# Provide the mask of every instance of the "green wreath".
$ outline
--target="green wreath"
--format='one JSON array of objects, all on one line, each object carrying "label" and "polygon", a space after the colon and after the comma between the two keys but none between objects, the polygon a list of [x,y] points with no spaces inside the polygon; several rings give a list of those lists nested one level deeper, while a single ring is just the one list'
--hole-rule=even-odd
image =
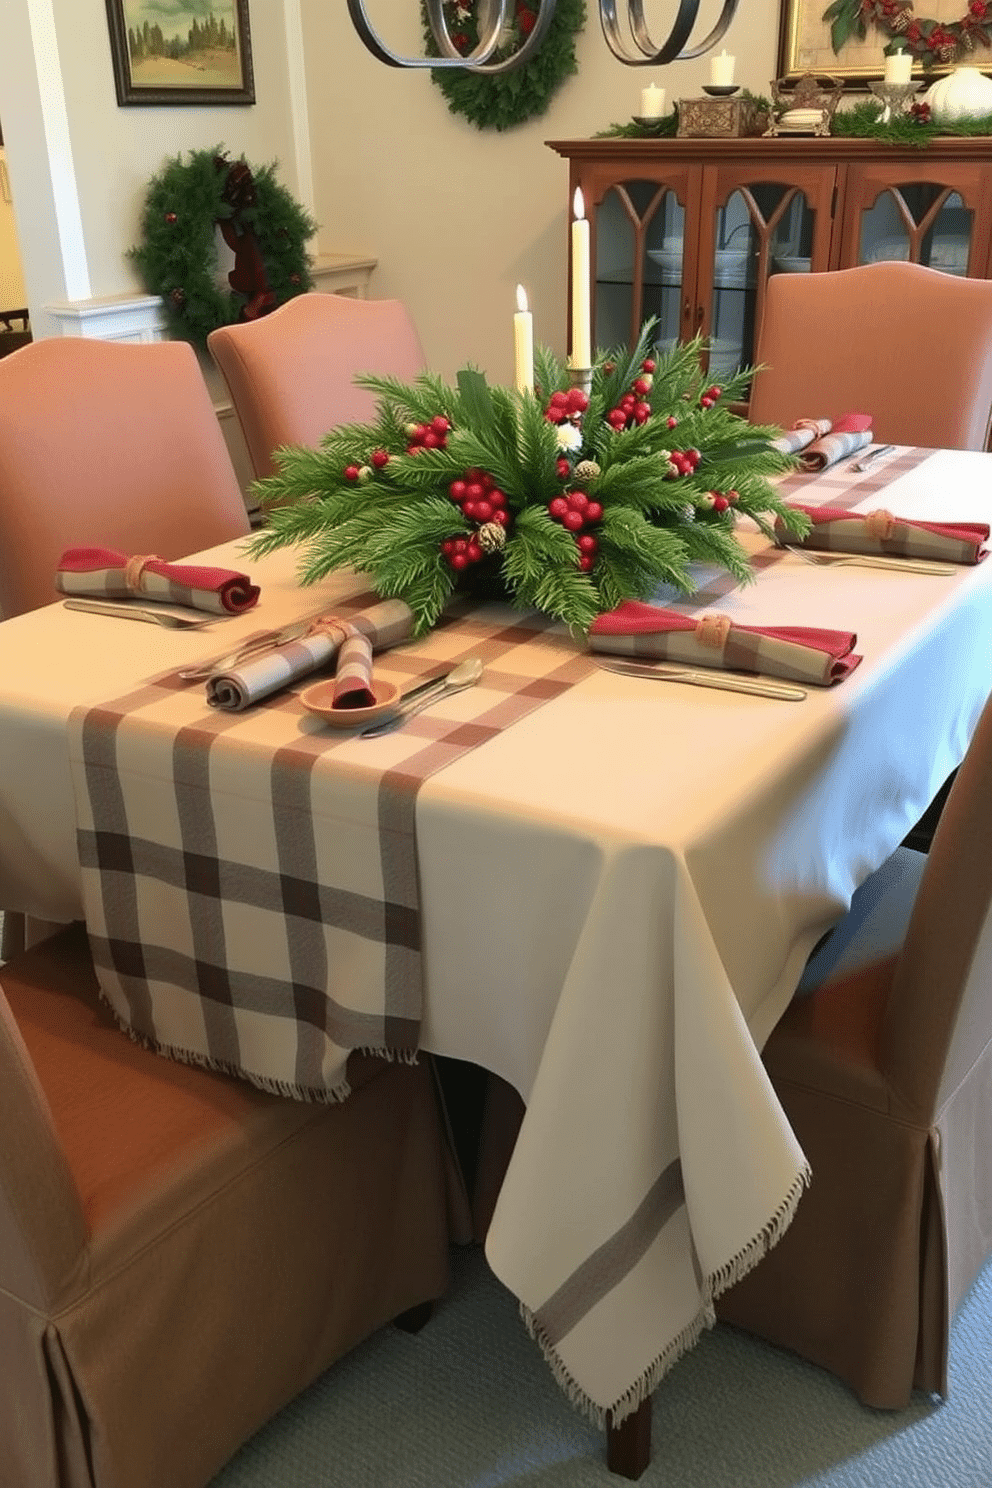
[{"label": "green wreath", "polygon": [[[585,0],[559,0],[547,36],[532,60],[513,72],[492,75],[451,68],[432,70],[431,79],[444,95],[450,112],[462,115],[480,130],[490,128],[502,131],[545,112],[554,93],[568,76],[576,74],[575,36],[581,31],[586,19]],[[477,0],[446,0],[444,8],[450,36],[461,53],[468,54],[478,42]],[[515,0],[514,43],[496,55],[501,58],[518,49],[535,24],[536,15],[527,0]],[[421,7],[428,55],[439,55],[423,6]]]},{"label": "green wreath", "polygon": [[[274,164],[255,171],[243,159],[229,161],[221,145],[214,149],[189,152],[188,161],[176,155],[150,180],[141,218],[142,242],[128,251],[148,291],[161,297],[170,334],[203,347],[211,330],[237,321],[255,319],[313,286],[306,245],[318,226],[276,179]],[[229,291],[219,281],[216,228],[235,253],[235,265],[228,275]]]}]

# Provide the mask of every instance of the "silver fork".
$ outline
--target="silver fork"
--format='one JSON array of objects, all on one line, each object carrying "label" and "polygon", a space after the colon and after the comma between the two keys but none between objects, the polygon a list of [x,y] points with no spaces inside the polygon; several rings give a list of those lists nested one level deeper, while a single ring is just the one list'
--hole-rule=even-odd
[{"label": "silver fork", "polygon": [[947,576],[955,574],[957,570],[955,566],[926,560],[908,559],[864,554],[851,554],[817,551],[786,543],[775,535],[775,546],[815,566],[827,567],[842,566],[857,566]]}]

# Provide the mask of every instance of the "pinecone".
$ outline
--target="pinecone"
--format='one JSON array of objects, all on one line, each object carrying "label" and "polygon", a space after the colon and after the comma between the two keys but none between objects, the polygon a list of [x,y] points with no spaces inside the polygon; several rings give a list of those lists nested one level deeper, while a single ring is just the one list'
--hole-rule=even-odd
[{"label": "pinecone", "polygon": [[504,528],[500,523],[492,522],[486,522],[478,529],[477,536],[478,545],[484,553],[491,554],[502,551],[506,544],[506,533]]},{"label": "pinecone", "polygon": [[601,468],[595,460],[585,459],[577,463],[574,470],[574,479],[583,484],[588,484],[601,474]]}]

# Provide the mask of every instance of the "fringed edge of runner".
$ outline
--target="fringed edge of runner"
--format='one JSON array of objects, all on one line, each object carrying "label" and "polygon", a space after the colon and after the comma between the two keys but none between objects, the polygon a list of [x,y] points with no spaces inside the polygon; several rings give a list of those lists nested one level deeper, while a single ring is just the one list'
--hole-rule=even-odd
[{"label": "fringed edge of runner", "polygon": [[387,1047],[373,1046],[362,1046],[354,1051],[368,1056],[381,1058],[389,1062],[399,1062],[412,1066],[417,1065],[420,1050],[416,1048],[391,1049]]},{"label": "fringed edge of runner", "polygon": [[707,1278],[709,1297],[715,1298],[750,1272],[779,1241],[791,1223],[803,1193],[809,1187],[812,1175],[809,1165],[804,1163],[778,1208],[754,1239],[727,1262]]},{"label": "fringed edge of runner", "polygon": [[345,1077],[333,1087],[309,1087],[256,1074],[230,1062],[158,1041],[137,1031],[121,1016],[101,990],[101,998],[110,1010],[120,1029],[136,1044],[162,1057],[192,1066],[196,1066],[235,1077],[269,1093],[317,1104],[338,1104],[344,1102],[351,1093],[350,1084]]},{"label": "fringed edge of runner", "polygon": [[715,1314],[711,1304],[707,1303],[668,1345],[662,1353],[626,1391],[609,1407],[602,1407],[592,1400],[571,1374],[561,1358],[547,1339],[530,1309],[522,1301],[519,1305],[521,1316],[528,1331],[540,1348],[557,1383],[572,1404],[579,1408],[599,1430],[618,1425],[637,1410],[644,1401],[650,1398],[660,1381],[697,1342],[703,1333],[714,1326]]}]

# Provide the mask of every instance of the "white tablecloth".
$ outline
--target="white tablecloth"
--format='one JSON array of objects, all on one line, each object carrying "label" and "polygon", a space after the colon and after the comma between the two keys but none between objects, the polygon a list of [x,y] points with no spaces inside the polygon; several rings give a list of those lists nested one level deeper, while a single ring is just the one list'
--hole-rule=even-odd
[{"label": "white tablecloth", "polygon": [[[846,906],[856,885],[893,850],[961,757],[992,684],[992,568],[983,564],[946,579],[849,567],[820,571],[791,556],[766,567],[756,585],[723,596],[714,607],[746,623],[823,625],[856,630],[864,663],[839,689],[812,689],[802,705],[624,678],[602,670],[432,777],[418,794],[417,826],[426,980],[423,1046],[494,1069],[521,1092],[528,1110],[486,1245],[492,1268],[517,1295],[560,1380],[596,1420],[630,1411],[712,1317],[711,1297],[785,1222],[802,1180],[803,1159],[764,1075],[758,1049],[787,1002],[811,945]],[[302,594],[293,583],[294,554],[282,552],[250,567],[263,592],[259,609],[211,631],[183,634],[50,608],[0,625],[0,905],[57,921],[82,915],[67,724],[72,707],[124,693],[139,679],[217,652],[243,632],[329,607],[348,581],[340,576]],[[990,520],[992,456],[941,451],[883,491],[867,484],[865,506],[885,505],[900,515]],[[341,757],[375,748],[387,763],[399,736],[345,745]],[[482,693],[447,700],[444,716],[472,718]],[[404,681],[402,653],[382,657],[376,674]],[[455,631],[442,629],[429,641],[439,659],[451,654]],[[215,562],[233,562],[237,544],[211,551]],[[431,712],[408,725],[431,739]]]}]

